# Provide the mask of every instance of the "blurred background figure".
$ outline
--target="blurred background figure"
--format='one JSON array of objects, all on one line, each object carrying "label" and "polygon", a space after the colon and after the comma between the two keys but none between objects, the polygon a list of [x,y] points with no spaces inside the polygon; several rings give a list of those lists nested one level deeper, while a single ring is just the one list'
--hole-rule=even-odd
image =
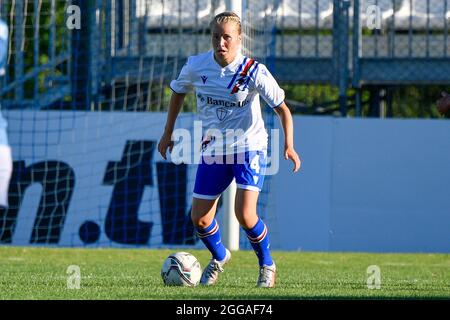
[{"label": "blurred background figure", "polygon": [[[6,131],[7,123],[3,117],[1,113],[1,103],[0,106],[0,210],[6,208],[8,204],[8,192],[9,182],[11,175],[12,169],[12,165],[11,150],[8,143],[7,135]],[[8,28],[5,22],[0,19],[0,77],[4,75],[5,71],[4,67],[6,63],[7,58],[8,38]]]},{"label": "blurred background figure", "polygon": [[450,94],[446,92],[442,92],[441,94],[442,96],[437,102],[437,106],[439,113],[447,118],[450,118]]}]

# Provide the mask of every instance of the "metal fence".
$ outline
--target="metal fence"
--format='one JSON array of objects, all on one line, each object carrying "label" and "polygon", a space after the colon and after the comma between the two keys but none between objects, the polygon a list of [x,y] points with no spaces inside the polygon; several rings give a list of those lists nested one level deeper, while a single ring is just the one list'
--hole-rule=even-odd
[{"label": "metal fence", "polygon": [[[208,23],[214,15],[226,9],[226,0],[158,0],[91,0],[87,1],[37,0],[13,1],[1,1],[0,16],[10,25],[10,48],[8,73],[0,82],[3,107],[24,108],[97,109],[108,105],[113,109],[130,110],[129,105],[140,105],[133,110],[160,110],[165,105],[165,85],[177,75],[187,56],[208,50],[210,46]],[[280,82],[295,84],[330,84],[339,88],[342,110],[344,116],[348,89],[356,89],[356,104],[360,103],[359,90],[365,85],[450,84],[450,43],[449,39],[450,0],[267,0],[252,3],[250,10],[258,25],[251,35],[253,43],[258,44],[251,53],[257,58],[268,59],[273,73]],[[80,15],[80,28],[69,28],[76,25],[76,14]]]}]

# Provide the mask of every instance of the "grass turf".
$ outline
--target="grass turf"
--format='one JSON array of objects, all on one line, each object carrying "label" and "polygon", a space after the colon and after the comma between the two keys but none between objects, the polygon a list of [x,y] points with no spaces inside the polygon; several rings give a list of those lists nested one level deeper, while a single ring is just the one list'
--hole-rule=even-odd
[{"label": "grass turf", "polygon": [[[233,253],[232,259],[220,276],[219,283],[213,287],[167,287],[163,285],[160,275],[160,269],[165,258],[174,251],[189,251],[197,257],[203,268],[207,264],[210,254],[205,250],[87,249],[69,248],[14,247],[2,246],[0,250],[0,299],[158,299],[163,300],[178,299],[350,299],[450,299],[450,254],[386,254],[340,253],[274,252],[273,257],[277,264],[277,287],[272,289],[261,289],[255,288],[258,271],[256,256],[252,251],[241,251]],[[79,265],[81,272],[81,289],[67,289],[67,269],[70,265]],[[381,288],[369,290],[367,286],[368,273],[367,268],[371,265],[377,265],[381,271]]]}]

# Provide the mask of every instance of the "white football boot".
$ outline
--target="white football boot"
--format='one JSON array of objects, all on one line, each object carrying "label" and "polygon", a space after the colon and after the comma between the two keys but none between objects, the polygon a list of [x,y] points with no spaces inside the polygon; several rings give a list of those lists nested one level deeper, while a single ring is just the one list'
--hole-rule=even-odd
[{"label": "white football boot", "polygon": [[207,286],[213,285],[217,282],[219,273],[223,272],[223,266],[230,261],[231,257],[231,253],[227,248],[226,251],[226,257],[221,261],[217,261],[215,258],[211,259],[209,263],[204,270],[199,284]]},{"label": "white football boot", "polygon": [[260,268],[259,275],[257,283],[257,287],[271,288],[275,286],[276,270],[276,266],[274,262],[271,266],[268,266],[264,265]]}]

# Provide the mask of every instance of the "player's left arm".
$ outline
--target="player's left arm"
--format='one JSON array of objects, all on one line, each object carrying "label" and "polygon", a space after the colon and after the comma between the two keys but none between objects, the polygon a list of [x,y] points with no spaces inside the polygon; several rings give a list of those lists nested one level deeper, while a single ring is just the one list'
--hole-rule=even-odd
[{"label": "player's left arm", "polygon": [[277,114],[283,127],[284,135],[284,156],[286,160],[291,159],[294,164],[293,172],[297,172],[301,165],[300,159],[294,148],[293,135],[293,121],[291,113],[284,101],[285,97],[284,90],[280,88],[277,82],[265,65],[261,64],[255,66],[256,70],[254,80],[255,88],[265,101]]},{"label": "player's left arm", "polygon": [[282,125],[284,133],[284,156],[286,160],[291,159],[294,164],[293,172],[297,172],[301,165],[301,161],[299,156],[294,148],[293,130],[293,119],[290,111],[284,101],[282,104],[278,106],[273,109],[278,116]]}]

